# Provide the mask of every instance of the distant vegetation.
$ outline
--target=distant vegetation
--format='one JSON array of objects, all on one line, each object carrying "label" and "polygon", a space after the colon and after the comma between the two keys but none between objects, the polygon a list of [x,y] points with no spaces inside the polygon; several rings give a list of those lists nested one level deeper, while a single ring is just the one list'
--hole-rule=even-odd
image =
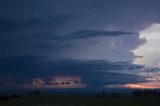
[{"label": "distant vegetation", "polygon": [[128,95],[124,95],[123,93],[118,92],[108,93],[104,91],[103,92],[87,95],[82,94],[78,93],[70,93],[66,94],[62,93],[42,93],[38,90],[36,90],[36,91],[23,94],[0,94],[0,106],[54,106],[52,105],[57,106],[160,106],[160,91],[156,90],[137,90]]}]

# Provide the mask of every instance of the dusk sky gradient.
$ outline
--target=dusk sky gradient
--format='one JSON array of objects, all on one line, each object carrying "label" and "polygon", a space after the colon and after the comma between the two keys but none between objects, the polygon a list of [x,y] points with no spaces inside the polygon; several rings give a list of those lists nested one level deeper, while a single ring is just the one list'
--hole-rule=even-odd
[{"label": "dusk sky gradient", "polygon": [[0,89],[7,88],[7,89],[18,88],[40,88],[44,89],[49,88],[53,89],[56,88],[144,88],[148,89],[156,88],[160,88],[160,11],[160,0],[1,0],[0,3]]}]

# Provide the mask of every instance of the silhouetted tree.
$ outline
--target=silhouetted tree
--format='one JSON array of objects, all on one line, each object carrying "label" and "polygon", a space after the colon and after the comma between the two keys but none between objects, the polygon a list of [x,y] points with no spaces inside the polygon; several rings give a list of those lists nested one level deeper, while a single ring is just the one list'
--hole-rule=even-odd
[{"label": "silhouetted tree", "polygon": [[41,92],[38,90],[37,89],[34,93],[35,97],[36,96],[40,95]]},{"label": "silhouetted tree", "polygon": [[0,100],[3,101],[8,101],[9,100],[9,96],[6,94],[4,94],[0,96]]},{"label": "silhouetted tree", "polygon": [[98,92],[96,95],[97,100],[98,99],[102,98],[101,97],[101,96]]},{"label": "silhouetted tree", "polygon": [[143,96],[143,93],[141,91],[137,90],[133,92],[132,91],[132,96],[136,97]]},{"label": "silhouetted tree", "polygon": [[19,97],[20,96],[16,94],[13,94],[9,95],[10,100],[11,99],[15,99]]},{"label": "silhouetted tree", "polygon": [[106,92],[104,90],[102,93],[102,98],[106,98]]},{"label": "silhouetted tree", "polygon": [[116,98],[120,97],[121,94],[118,92],[113,92],[111,95],[111,97]]},{"label": "silhouetted tree", "polygon": [[158,95],[158,92],[155,90],[145,90],[141,93],[145,96],[154,96]]}]

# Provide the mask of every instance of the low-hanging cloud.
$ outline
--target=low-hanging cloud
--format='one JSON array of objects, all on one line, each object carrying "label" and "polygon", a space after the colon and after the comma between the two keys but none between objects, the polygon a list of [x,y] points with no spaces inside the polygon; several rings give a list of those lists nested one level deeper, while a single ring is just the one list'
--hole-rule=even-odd
[{"label": "low-hanging cloud", "polygon": [[[134,74],[138,70],[144,69],[144,66],[131,64],[132,63],[122,62],[112,62],[104,60],[89,60],[91,61],[83,60],[65,60],[47,61],[42,57],[21,57],[17,58],[9,59],[2,62],[1,70],[2,70],[0,74],[4,74],[6,73],[10,75],[10,77],[14,79],[15,83],[19,84],[28,83],[32,81],[32,79],[34,79],[32,83],[35,85],[44,84],[44,81],[40,79],[45,79],[45,81],[51,81],[49,80],[55,76],[73,76],[72,78],[76,79],[76,80],[71,79],[66,82],[64,81],[66,83],[76,83],[81,80],[83,80],[83,83],[88,85],[88,87],[95,86],[100,86],[114,83],[115,84],[127,83],[136,82],[142,82],[146,81],[143,77],[138,75],[138,73],[134,75],[132,74],[128,74],[124,71],[128,72],[133,71]],[[34,78],[39,78],[38,80]],[[120,80],[115,80],[118,78]],[[6,65],[4,67],[3,63],[4,64]],[[79,78],[81,78],[82,79],[77,79]],[[73,77],[76,76],[78,77]],[[115,77],[114,79],[112,78]]]}]

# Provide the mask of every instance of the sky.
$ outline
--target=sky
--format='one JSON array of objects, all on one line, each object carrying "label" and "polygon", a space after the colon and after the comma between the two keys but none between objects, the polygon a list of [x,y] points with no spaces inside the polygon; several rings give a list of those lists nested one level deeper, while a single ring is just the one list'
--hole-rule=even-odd
[{"label": "sky", "polygon": [[30,88],[55,89],[79,88],[131,88],[147,89],[160,88],[160,29],[160,0],[1,0],[0,3],[0,88],[6,88],[10,89],[15,88],[21,88],[26,89]]}]

